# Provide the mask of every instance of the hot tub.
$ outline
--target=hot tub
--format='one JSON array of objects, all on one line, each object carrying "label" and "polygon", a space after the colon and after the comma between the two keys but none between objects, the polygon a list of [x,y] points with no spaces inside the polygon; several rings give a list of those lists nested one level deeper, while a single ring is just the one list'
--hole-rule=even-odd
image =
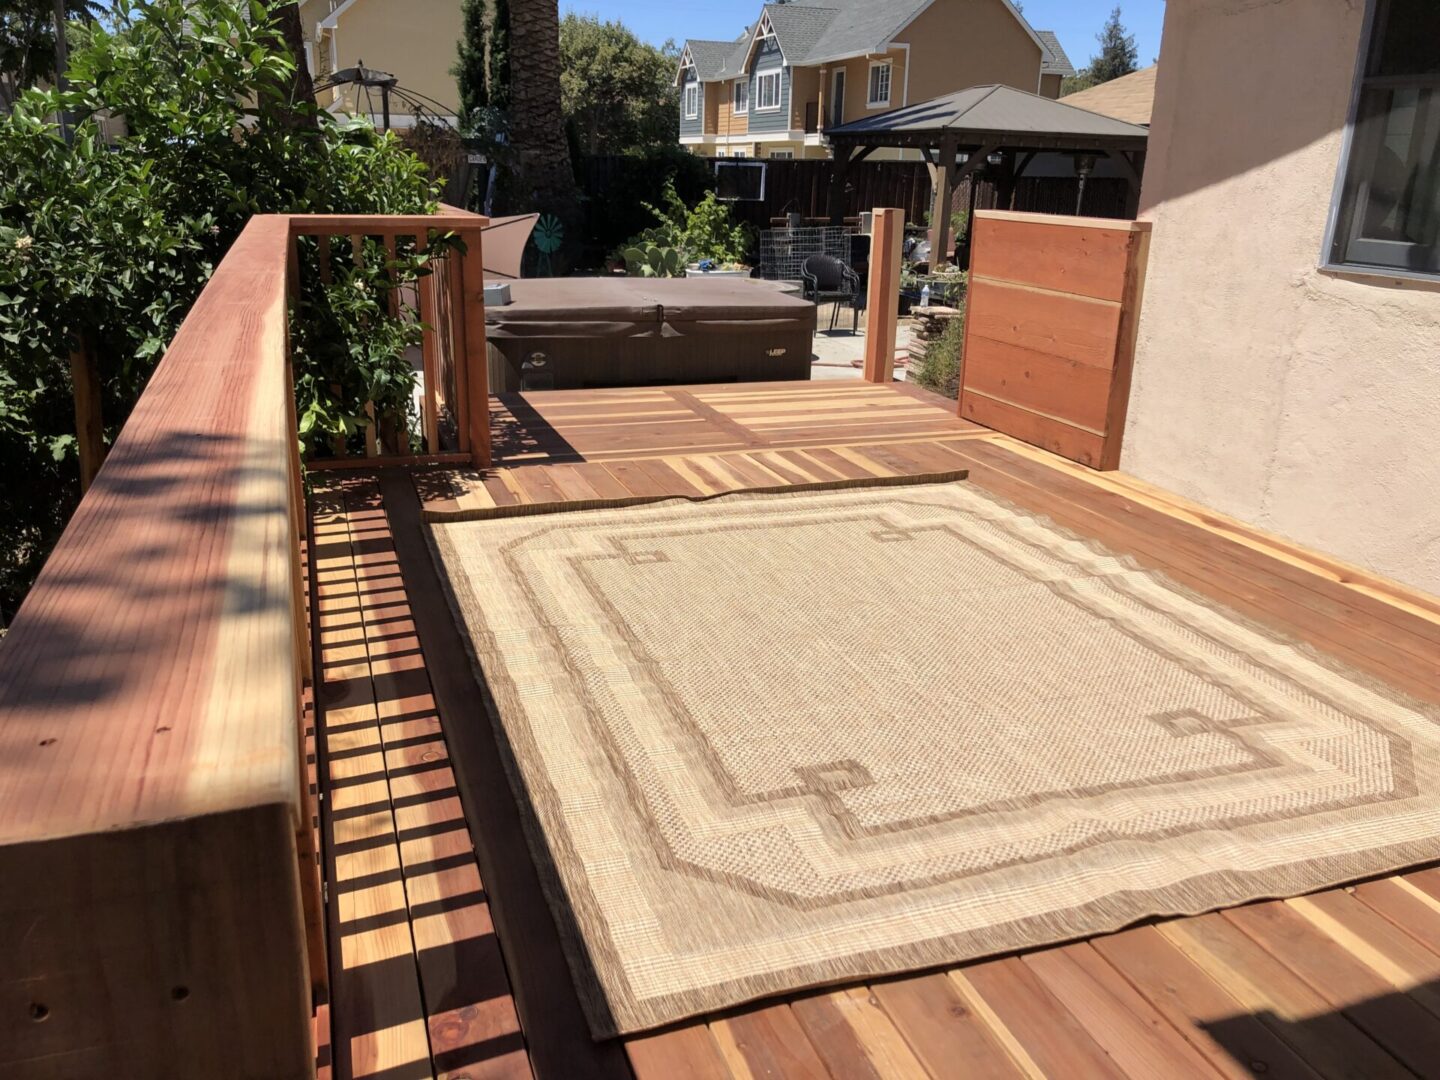
[{"label": "hot tub", "polygon": [[[511,304],[486,307],[490,385],[493,392],[532,389],[809,379],[816,305],[786,292],[775,283],[743,279],[654,279],[603,277],[587,278],[526,279],[510,282]],[[546,363],[523,369],[538,354]]]}]

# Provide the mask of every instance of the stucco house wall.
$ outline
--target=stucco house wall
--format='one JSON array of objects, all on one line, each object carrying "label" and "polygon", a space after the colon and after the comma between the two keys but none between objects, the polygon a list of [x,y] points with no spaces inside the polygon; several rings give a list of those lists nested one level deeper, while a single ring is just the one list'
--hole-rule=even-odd
[{"label": "stucco house wall", "polygon": [[1440,287],[1318,270],[1366,13],[1361,0],[1278,0],[1256,5],[1225,0],[1168,0],[1141,216],[1153,220],[1154,228],[1121,469],[1258,526],[1422,589],[1440,594]]}]

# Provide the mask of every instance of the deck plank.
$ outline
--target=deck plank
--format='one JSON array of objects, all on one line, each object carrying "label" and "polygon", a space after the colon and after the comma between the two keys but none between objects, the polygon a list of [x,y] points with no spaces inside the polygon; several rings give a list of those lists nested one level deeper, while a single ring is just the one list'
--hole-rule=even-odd
[{"label": "deck plank", "polygon": [[1031,969],[1047,990],[1067,1008],[1120,1068],[1132,1077],[1213,1077],[1219,1075],[1216,1069],[1146,1000],[1088,944],[1082,943],[1037,951],[1022,957],[1022,962]]},{"label": "deck plank", "polygon": [[1223,917],[1242,930],[1270,954],[1309,985],[1332,1009],[1336,1008],[1404,1064],[1422,1075],[1440,1063],[1440,1022],[1407,995],[1398,992],[1392,984],[1284,902],[1266,902],[1224,911]]},{"label": "deck plank", "polygon": [[458,790],[472,836],[512,994],[535,1073],[542,1077],[591,1078],[625,1078],[632,1075],[621,1046],[617,1042],[595,1043],[591,1038],[549,908],[541,889],[493,731],[480,713],[482,696],[432,560],[422,526],[419,500],[409,477],[401,470],[388,470],[379,475],[392,542],[405,573],[404,583],[440,716],[456,720],[445,727]]},{"label": "deck plank", "polygon": [[1220,913],[1158,924],[1157,930],[1296,1051],[1310,1066],[1327,1078],[1351,1080],[1406,1077],[1411,1073],[1306,983]]},{"label": "deck plank", "polygon": [[[658,1077],[1047,1075],[1080,1077],[1242,1075],[1260,1063],[1274,1077],[1402,1076],[1430,1050],[1439,1001],[1427,990],[1440,966],[1440,872],[1423,871],[1281,905],[1291,937],[1255,925],[1255,915],[1209,915],[923,976],[839,988],[756,1005],[610,1044],[590,1043],[547,907],[542,901],[488,725],[448,724],[460,794],[494,897],[494,934],[478,922],[466,925],[510,961],[517,1011],[541,1075]],[[973,482],[1169,573],[1184,584],[1413,690],[1432,682],[1440,631],[1427,606],[1375,580],[1224,521],[1114,474],[1091,474],[956,418],[953,406],[916,390],[855,383],[758,385],[513,395],[495,405],[510,441],[495,470],[466,484],[489,505],[683,495],[970,468]],[[418,502],[404,475],[390,472],[381,482],[405,576],[400,597],[377,564],[371,586],[389,613],[386,629],[369,641],[382,667],[412,662],[407,633],[419,634],[441,716],[470,716],[477,691],[420,531]],[[424,881],[442,903],[455,887],[442,862],[450,850],[437,838],[413,837],[440,866]],[[1366,1015],[1367,1001],[1405,1000],[1398,1022]],[[413,769],[424,739],[381,758]],[[414,601],[414,632],[393,610],[407,591]],[[408,718],[405,740],[423,737]]]},{"label": "deck plank", "polygon": [[1091,944],[1131,985],[1224,1075],[1239,1078],[1261,1075],[1277,1080],[1316,1080],[1317,1074],[1301,1058],[1201,969],[1152,927],[1142,927],[1093,940]]},{"label": "deck plank", "polygon": [[1026,1072],[1008,1053],[1003,1042],[966,1003],[953,983],[942,974],[933,973],[899,980],[872,983],[871,991],[927,1070],[936,1077],[959,1075],[977,1078],[1005,1078],[1026,1077]]},{"label": "deck plank", "polygon": [[1085,1028],[1045,987],[1036,975],[1016,957],[965,966],[959,970],[1025,1048],[1028,1055],[1047,1076],[1067,1076],[1075,1080],[1114,1080],[1125,1075],[1088,1033]]},{"label": "deck plank", "polygon": [[781,1003],[755,1007],[714,1020],[709,1027],[723,1056],[734,1075],[752,1080],[767,1080],[772,1077],[784,1077],[788,1080],[829,1080],[830,1073],[786,1003]]}]

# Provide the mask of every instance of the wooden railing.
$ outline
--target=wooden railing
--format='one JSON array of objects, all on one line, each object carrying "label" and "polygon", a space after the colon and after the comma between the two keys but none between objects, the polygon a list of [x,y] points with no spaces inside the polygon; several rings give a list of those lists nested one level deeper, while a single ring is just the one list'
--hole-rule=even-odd
[{"label": "wooden railing", "polygon": [[[419,374],[421,451],[412,451],[402,417],[387,425],[371,405],[359,462],[343,443],[333,447],[333,459],[313,458],[313,467],[380,464],[372,459],[446,461],[472,460],[489,465],[488,388],[485,384],[482,231],[488,219],[451,208],[441,214],[425,216],[382,216],[303,215],[291,217],[291,248],[288,254],[292,291],[300,287],[300,245],[311,237],[316,244],[320,284],[331,284],[336,260],[363,261],[367,236],[382,242],[387,258],[393,263],[402,244],[424,253],[441,235],[457,236],[465,252],[448,248],[431,263],[432,271],[415,282],[398,282],[390,293],[391,315],[411,314],[424,325]],[[472,372],[480,379],[471,387]]]},{"label": "wooden railing", "polygon": [[0,647],[0,1075],[287,1077],[313,1076],[312,1001],[326,977],[321,912],[301,730],[302,696],[310,662],[300,550],[306,528],[287,331],[287,299],[296,235],[434,236],[451,230],[465,234],[467,253],[431,279],[420,304],[437,326],[425,362],[426,451],[444,442],[442,415],[455,417],[457,455],[489,461],[480,218],[441,215],[421,218],[257,216],[247,225],[184,321]]}]

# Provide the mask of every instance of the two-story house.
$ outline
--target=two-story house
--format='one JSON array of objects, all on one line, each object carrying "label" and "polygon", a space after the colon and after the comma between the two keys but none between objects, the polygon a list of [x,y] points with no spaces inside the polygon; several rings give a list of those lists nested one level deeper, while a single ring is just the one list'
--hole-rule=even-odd
[{"label": "two-story house", "polygon": [[868,0],[823,0],[817,3],[766,4],[746,33],[733,41],[687,40],[675,76],[680,92],[680,141],[697,155],[786,158],[829,156],[823,137],[825,128],[974,85],[1000,83],[1057,98],[1062,78],[1075,72],[1054,34],[1033,29],[1009,0],[908,0],[883,4]]}]

